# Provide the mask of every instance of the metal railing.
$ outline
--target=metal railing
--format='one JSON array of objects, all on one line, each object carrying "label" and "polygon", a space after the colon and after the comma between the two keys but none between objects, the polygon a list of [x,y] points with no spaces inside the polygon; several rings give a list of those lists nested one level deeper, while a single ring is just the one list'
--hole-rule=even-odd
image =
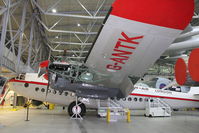
[{"label": "metal railing", "polygon": [[170,114],[172,111],[171,112],[171,107],[165,102],[162,100],[158,98],[153,98],[151,99],[150,97],[148,104],[148,108],[158,108],[159,107],[163,109],[163,111],[164,109],[166,113]]}]

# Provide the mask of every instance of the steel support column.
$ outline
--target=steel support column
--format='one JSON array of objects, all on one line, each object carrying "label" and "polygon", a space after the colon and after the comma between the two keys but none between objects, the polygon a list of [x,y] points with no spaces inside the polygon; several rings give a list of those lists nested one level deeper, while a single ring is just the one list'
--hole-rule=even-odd
[{"label": "steel support column", "polygon": [[33,39],[34,25],[34,20],[32,17],[32,21],[30,35],[29,46],[28,55],[28,59],[27,63],[30,68],[31,57],[32,53],[32,43]]},{"label": "steel support column", "polygon": [[7,7],[7,12],[6,10],[3,16],[2,22],[2,26],[1,39],[0,42],[0,68],[2,65],[2,61],[4,53],[4,46],[6,37],[7,27],[9,16],[9,12],[10,0],[7,0],[5,1],[7,6],[6,9]]},{"label": "steel support column", "polygon": [[24,3],[22,16],[20,28],[21,28],[21,31],[19,41],[18,53],[17,62],[17,72],[19,72],[19,69],[21,68],[19,68],[21,60],[21,54],[23,39],[24,28],[25,22],[26,13],[27,3],[28,1],[25,0]]},{"label": "steel support column", "polygon": [[[13,37],[12,28],[11,21],[11,17],[9,17],[9,28],[10,32],[9,30],[10,34],[10,36],[11,40],[10,38],[12,46],[10,47],[12,47],[12,51],[15,56],[15,49]],[[14,57],[13,60],[14,62]],[[8,55],[9,55],[9,54],[8,53]],[[16,69],[16,68],[15,67],[15,69]]]}]

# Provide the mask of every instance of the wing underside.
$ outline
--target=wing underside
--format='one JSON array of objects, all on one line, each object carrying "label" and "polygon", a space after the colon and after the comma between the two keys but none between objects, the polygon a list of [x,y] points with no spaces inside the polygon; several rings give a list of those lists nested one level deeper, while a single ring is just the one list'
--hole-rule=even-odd
[{"label": "wing underside", "polygon": [[[132,82],[129,82],[129,76],[133,77],[135,81],[144,75],[148,68],[152,66],[154,63],[169,46],[188,24],[191,19],[193,14],[194,4],[193,0],[183,0],[185,1],[177,0],[161,0],[163,1],[155,0],[142,1],[140,0],[116,0],[112,7],[110,14],[105,23],[86,61],[86,66],[100,73],[110,75],[108,76],[112,77],[105,81],[95,83],[95,85],[103,84],[110,88],[120,88],[124,95],[128,95],[132,90]],[[147,6],[152,5],[154,6]]]}]

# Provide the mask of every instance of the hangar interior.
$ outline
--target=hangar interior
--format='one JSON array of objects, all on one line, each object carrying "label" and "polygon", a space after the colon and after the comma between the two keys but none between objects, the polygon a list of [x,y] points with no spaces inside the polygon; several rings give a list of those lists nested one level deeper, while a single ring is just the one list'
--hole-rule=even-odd
[{"label": "hangar interior", "polygon": [[[76,60],[82,62],[85,58],[95,39],[99,30],[102,25],[105,18],[114,0],[95,0],[97,1],[89,0],[85,1],[75,0],[60,0],[56,1],[52,0],[33,0],[27,1],[19,0],[2,0],[0,4],[1,4],[1,47],[2,69],[2,73],[15,72],[25,72],[36,71],[40,62],[48,59],[55,60],[59,60],[59,58],[65,56],[69,60]],[[161,57],[158,64],[154,66],[154,69],[151,68],[150,70],[167,71],[165,66],[164,70],[165,64],[173,64],[169,62],[171,61],[165,59],[176,55],[168,54]],[[198,19],[199,5],[197,0],[195,0],[195,11],[191,25],[187,30],[191,30],[191,27],[197,27],[199,24]],[[190,48],[184,49],[180,49],[178,54],[176,53],[172,53],[179,56],[179,53],[188,54],[189,50],[197,46],[190,46]],[[159,63],[160,65],[160,70],[157,69]],[[167,63],[162,63],[162,66],[160,61],[164,61]],[[183,41],[178,39],[177,39],[176,42]]]},{"label": "hangar interior", "polygon": [[[29,73],[38,72],[39,65],[42,61],[49,60],[53,62],[60,61],[64,61],[73,62],[77,61],[83,63],[93,46],[109,11],[114,0],[0,0],[0,82],[1,86],[0,91],[0,95],[3,91],[3,86],[6,80],[16,76],[21,73]],[[86,116],[84,123],[77,121],[71,122],[69,116],[65,117],[67,111],[62,111],[62,106],[55,106],[54,110],[46,110],[46,106],[50,108],[54,108],[52,104],[39,106],[43,110],[36,110],[34,106],[32,111],[31,109],[30,120],[33,126],[24,122],[26,114],[26,110],[21,108],[28,99],[19,94],[17,94],[13,91],[9,91],[0,107],[0,132],[18,132],[25,124],[27,128],[22,132],[50,132],[66,132],[67,129],[72,132],[81,132],[85,133],[90,132],[102,132],[103,127],[107,132],[115,132],[115,128],[120,132],[124,130],[126,132],[136,131],[147,132],[139,126],[146,122],[146,129],[157,132],[197,132],[197,124],[199,120],[198,111],[189,112],[185,111],[186,108],[181,109],[181,112],[173,112],[173,116],[170,118],[164,118],[150,119],[143,117],[139,117],[144,114],[143,111],[132,111],[132,126],[122,123],[110,125],[107,125],[104,119],[95,118],[95,114],[91,111],[90,116]],[[147,72],[140,82],[153,79],[157,82],[159,77],[174,79],[174,69],[175,63],[178,58],[182,58],[188,60],[191,50],[195,48],[199,48],[199,0],[194,0],[195,4],[194,15],[190,23],[187,27],[181,34],[170,46]],[[130,102],[134,100],[140,102],[147,99],[133,98],[127,97],[123,102],[127,101]],[[13,125],[9,123],[17,123],[17,121],[23,121]],[[35,100],[35,105],[40,104]],[[188,110],[196,110],[189,107]],[[58,129],[54,126],[58,126],[61,128]],[[68,95],[68,91],[63,94]],[[164,131],[160,128],[164,126]],[[3,99],[1,94],[0,96],[1,100]],[[166,129],[168,125],[170,129]],[[13,120],[8,117],[13,117]],[[147,100],[154,100],[153,98]],[[43,123],[39,126],[40,122]],[[13,107],[15,108],[13,112]]]}]

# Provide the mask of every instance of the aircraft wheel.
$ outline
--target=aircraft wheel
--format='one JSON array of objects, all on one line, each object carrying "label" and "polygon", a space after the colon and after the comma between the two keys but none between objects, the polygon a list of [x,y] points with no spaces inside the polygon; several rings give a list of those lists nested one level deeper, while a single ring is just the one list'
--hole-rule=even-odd
[{"label": "aircraft wheel", "polygon": [[152,118],[153,117],[150,113],[148,117]]},{"label": "aircraft wheel", "polygon": [[82,118],[85,114],[86,112],[86,106],[82,103],[78,101],[77,107],[76,105],[76,101],[73,101],[68,107],[68,113],[71,117],[72,116],[74,115],[74,117],[76,113],[79,118],[79,114]]},{"label": "aircraft wheel", "polygon": [[179,109],[173,109],[173,111],[179,111]]}]

